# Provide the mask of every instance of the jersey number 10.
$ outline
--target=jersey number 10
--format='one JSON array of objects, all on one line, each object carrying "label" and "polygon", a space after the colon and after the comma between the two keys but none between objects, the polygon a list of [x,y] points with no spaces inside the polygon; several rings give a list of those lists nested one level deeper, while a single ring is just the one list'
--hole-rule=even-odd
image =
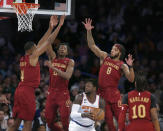
[{"label": "jersey number 10", "polygon": [[[132,111],[133,109],[133,114],[132,118],[134,119],[141,118],[145,118],[146,114],[145,106],[141,104],[140,105],[136,106],[138,105],[133,106]],[[137,113],[138,113],[138,114],[137,115]]]}]

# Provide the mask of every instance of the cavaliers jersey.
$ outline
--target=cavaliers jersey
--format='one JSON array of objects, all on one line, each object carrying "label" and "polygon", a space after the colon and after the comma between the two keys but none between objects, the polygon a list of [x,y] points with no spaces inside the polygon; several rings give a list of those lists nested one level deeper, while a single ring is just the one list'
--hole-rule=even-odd
[{"label": "cavaliers jersey", "polygon": [[118,61],[112,60],[109,56],[104,59],[103,63],[100,68],[99,77],[98,81],[100,89],[99,87],[98,91],[99,93],[105,100],[109,100],[109,101],[114,103],[115,102],[119,100],[120,98],[120,93],[118,89],[117,89],[119,81],[121,77],[121,67],[123,63],[123,61]]},{"label": "cavaliers jersey", "polygon": [[[84,92],[83,94],[83,98],[80,108],[78,112],[81,113],[83,113],[90,112],[92,108],[99,108],[99,99],[100,99],[99,95],[96,95],[96,99],[94,103],[90,103],[88,99],[87,98],[86,94]],[[75,118],[77,119],[71,118],[81,124],[86,126],[91,125],[92,125],[96,122],[88,118],[77,118],[79,119]]]},{"label": "cavaliers jersey", "polygon": [[39,61],[36,66],[32,66],[29,61],[29,55],[24,55],[26,56],[21,57],[20,62],[20,67],[21,75],[20,79],[21,81],[19,82],[19,86],[27,86],[31,87],[36,88],[39,86],[40,82],[40,68]]},{"label": "cavaliers jersey", "polygon": [[129,119],[130,121],[135,120],[142,119],[151,121],[150,109],[156,107],[156,103],[155,99],[151,94],[151,93],[147,91],[139,92],[135,90],[130,92],[129,91],[128,95],[125,95],[123,100],[122,104],[126,104],[128,105],[129,113]]},{"label": "cavaliers jersey", "polygon": [[113,87],[117,88],[119,80],[120,80],[121,76],[121,65],[124,63],[121,61],[117,61],[113,60],[109,57],[106,57],[104,60],[104,61],[100,68],[99,77],[99,84],[100,88],[101,88],[105,90],[105,88],[111,87],[115,88]]},{"label": "cavaliers jersey", "polygon": [[[58,76],[58,74],[50,68],[50,89],[54,88],[56,89],[60,89],[58,90],[63,91],[68,90],[68,86],[69,80],[67,80],[60,76]],[[70,60],[69,58],[57,59],[56,57],[54,60],[53,58],[52,65],[52,66],[64,72],[66,72],[68,65],[68,64]]]}]

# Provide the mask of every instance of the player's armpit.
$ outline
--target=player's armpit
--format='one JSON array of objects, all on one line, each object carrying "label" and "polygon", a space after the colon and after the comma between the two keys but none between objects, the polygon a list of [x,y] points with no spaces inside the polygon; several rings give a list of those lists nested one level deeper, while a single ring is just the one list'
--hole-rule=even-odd
[{"label": "player's armpit", "polygon": [[160,127],[158,119],[157,108],[151,108],[150,113],[151,111],[151,117],[153,125],[154,125],[155,131],[160,131]]},{"label": "player's armpit", "polygon": [[123,72],[124,73],[126,78],[131,82],[134,82],[134,79],[135,77],[133,68],[129,69],[129,68],[126,64],[122,64],[121,68]]}]

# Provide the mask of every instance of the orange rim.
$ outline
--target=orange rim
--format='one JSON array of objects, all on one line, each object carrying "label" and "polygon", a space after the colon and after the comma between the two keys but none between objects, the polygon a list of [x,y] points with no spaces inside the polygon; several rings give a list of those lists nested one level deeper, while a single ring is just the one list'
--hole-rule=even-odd
[{"label": "orange rim", "polygon": [[26,14],[28,9],[33,8],[39,8],[40,5],[39,4],[29,3],[13,3],[13,5],[12,6],[17,9],[15,10],[20,14]]}]

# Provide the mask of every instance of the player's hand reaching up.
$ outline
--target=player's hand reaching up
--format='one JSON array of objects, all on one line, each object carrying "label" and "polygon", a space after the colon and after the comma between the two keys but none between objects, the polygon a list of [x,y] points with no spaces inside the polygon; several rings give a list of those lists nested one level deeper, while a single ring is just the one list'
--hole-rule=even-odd
[{"label": "player's hand reaching up", "polygon": [[130,66],[133,66],[134,59],[133,59],[131,54],[128,54],[128,58],[125,58],[126,63]]},{"label": "player's hand reaching up", "polygon": [[54,15],[52,16],[51,16],[49,24],[49,26],[52,30],[58,23],[58,16]]},{"label": "player's hand reaching up", "polygon": [[86,17],[85,22],[82,22],[85,27],[87,31],[91,30],[95,27],[93,26],[92,25],[92,19],[88,18],[87,19]]},{"label": "player's hand reaching up", "polygon": [[61,27],[64,23],[65,17],[65,15],[62,15],[60,18],[59,26],[60,25]]}]

